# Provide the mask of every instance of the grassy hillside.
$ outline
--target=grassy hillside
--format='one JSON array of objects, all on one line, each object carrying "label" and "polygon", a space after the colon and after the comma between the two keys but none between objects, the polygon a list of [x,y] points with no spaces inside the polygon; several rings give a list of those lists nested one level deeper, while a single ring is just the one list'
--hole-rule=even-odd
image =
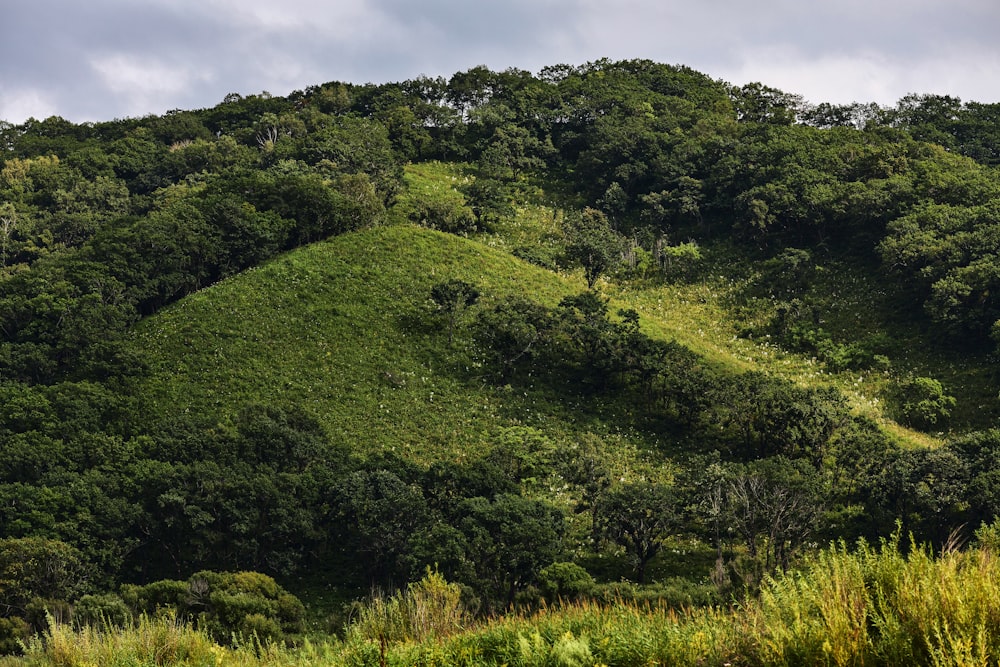
[{"label": "grassy hillside", "polygon": [[[212,415],[224,420],[248,404],[296,405],[315,415],[334,438],[359,452],[394,451],[422,461],[461,455],[495,440],[504,427],[524,425],[543,428],[553,437],[586,429],[604,430],[555,396],[497,390],[478,380],[477,368],[456,367],[466,356],[449,349],[440,320],[429,305],[431,285],[454,277],[477,285],[483,293],[483,306],[509,295],[523,295],[550,306],[585,287],[581,276],[555,274],[512,257],[502,243],[512,235],[493,233],[475,241],[410,225],[395,225],[345,235],[298,250],[189,297],[139,325],[133,339],[134,348],[148,363],[150,372],[138,392],[151,423],[160,423],[182,413]],[[904,429],[882,418],[878,397],[888,379],[880,373],[827,374],[815,360],[781,350],[767,340],[750,340],[736,335],[745,323],[735,318],[729,305],[740,286],[733,277],[719,274],[691,284],[601,286],[614,307],[633,307],[641,314],[644,330],[655,338],[675,339],[704,356],[710,364],[735,371],[764,370],[805,385],[834,384],[847,393],[858,411],[875,418],[904,441],[933,445],[934,438]],[[538,228],[555,217],[555,210],[536,207],[520,218],[519,234],[540,236]],[[467,337],[459,336],[454,345],[468,345]]]},{"label": "grassy hillside", "polygon": [[[333,437],[366,453],[391,448],[423,460],[458,454],[494,438],[503,426],[547,422],[558,406],[532,404],[509,392],[493,390],[475,381],[476,369],[456,368],[439,320],[428,305],[431,285],[455,277],[480,286],[485,303],[510,294],[523,294],[549,305],[582,288],[579,282],[538,268],[476,242],[418,227],[392,226],[346,235],[290,253],[257,269],[197,293],[142,324],[135,333],[134,347],[149,362],[150,374],[140,389],[147,415],[156,423],[181,413],[231,415],[250,402],[298,406],[316,415]],[[465,337],[458,336],[455,345],[467,345]]]}]

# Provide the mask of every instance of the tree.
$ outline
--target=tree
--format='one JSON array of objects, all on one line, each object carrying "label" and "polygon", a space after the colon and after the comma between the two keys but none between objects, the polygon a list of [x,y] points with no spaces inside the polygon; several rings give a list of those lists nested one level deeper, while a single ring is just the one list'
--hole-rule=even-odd
[{"label": "tree", "polygon": [[381,202],[386,206],[390,206],[402,185],[402,166],[390,143],[385,127],[375,120],[345,116],[335,118],[335,122],[326,127],[320,128],[304,137],[301,148],[296,153],[288,156],[306,160],[308,164],[328,170],[332,174],[367,174]]},{"label": "tree", "polygon": [[936,143],[953,150],[956,146],[955,137],[962,107],[961,99],[945,95],[923,94],[909,94],[899,100],[895,109],[890,114],[893,125],[905,128],[909,133],[919,140]]},{"label": "tree", "polygon": [[620,237],[611,227],[606,215],[597,209],[585,208],[580,216],[568,216],[565,229],[566,245],[566,255],[570,261],[583,267],[588,288],[592,290],[598,278],[609,271],[620,261],[622,241]]},{"label": "tree", "polygon": [[794,554],[804,545],[806,538],[816,531],[821,508],[821,490],[816,472],[806,462],[774,457],[735,467],[726,475],[721,498],[729,526],[743,540],[754,571],[749,573],[758,583],[760,575],[778,568],[787,569]]},{"label": "tree", "polygon": [[487,148],[483,152],[478,164],[480,176],[503,181],[517,181],[524,173],[545,168],[546,158],[551,157],[554,152],[554,147],[541,141],[521,125],[508,124],[496,129]]},{"label": "tree", "polygon": [[489,370],[501,381],[507,380],[519,368],[532,366],[535,360],[543,353],[554,325],[553,318],[544,307],[526,299],[516,297],[501,302],[492,308],[480,311],[476,320],[474,338],[480,356]]},{"label": "tree", "polygon": [[[615,368],[620,344],[619,330],[609,321],[607,302],[592,290],[575,295],[566,297],[560,302],[557,312],[559,329],[560,356],[563,363],[576,364],[581,377],[599,389],[605,388]],[[635,326],[639,327],[636,315]]]},{"label": "tree", "polygon": [[7,266],[8,254],[11,240],[16,227],[18,218],[16,210],[11,202],[4,202],[0,207],[0,271]]},{"label": "tree", "polygon": [[0,612],[4,615],[22,615],[31,601],[36,598],[52,600],[70,601],[88,588],[93,573],[92,568],[77,549],[60,541],[37,537],[0,539]]},{"label": "tree", "polygon": [[512,188],[507,182],[479,173],[462,190],[478,223],[486,229],[506,216],[512,215],[514,210],[512,203]]},{"label": "tree", "polygon": [[479,297],[479,291],[472,285],[459,279],[450,279],[450,280],[435,284],[431,290],[431,299],[439,312],[447,318],[449,346],[453,343],[454,331],[456,324],[460,319],[465,310],[477,302]]},{"label": "tree", "polygon": [[984,342],[993,324],[1000,318],[1000,270],[998,266],[997,238],[1000,234],[1000,192],[980,205],[928,204],[909,214],[893,220],[888,226],[886,236],[878,246],[886,269],[911,289],[916,299],[923,300],[924,309],[946,332],[977,342]]},{"label": "tree", "polygon": [[563,515],[560,510],[546,503],[511,494],[500,494],[492,500],[480,497],[468,499],[461,504],[459,511],[462,517],[458,526],[467,538],[467,556],[475,570],[477,581],[493,601],[505,606],[512,603],[517,591],[535,580],[542,568],[555,562],[560,554],[562,537],[565,531]]},{"label": "tree", "polygon": [[912,534],[917,541],[931,540],[936,544],[944,545],[951,532],[968,521],[970,506],[978,504],[982,499],[971,495],[971,491],[984,491],[982,480],[970,489],[971,477],[981,469],[969,465],[975,463],[962,456],[961,448],[943,447],[936,449],[899,450],[890,455],[869,481],[866,498],[870,519],[885,530],[898,521],[902,523],[903,534]]},{"label": "tree", "polygon": [[352,551],[363,565],[372,581],[389,580],[403,572],[402,562],[411,549],[412,540],[428,526],[428,506],[421,490],[417,485],[408,484],[387,469],[353,472],[342,480],[336,490],[338,529],[346,533],[344,546]]},{"label": "tree", "polygon": [[788,93],[762,84],[758,82],[753,82],[733,89],[732,95],[738,118],[741,122],[746,122],[782,125],[789,125],[795,122],[800,114],[805,111],[804,100],[800,95]]},{"label": "tree", "polygon": [[931,377],[914,377],[899,383],[894,392],[898,421],[914,428],[926,431],[944,426],[957,402],[954,396],[946,394],[941,382]]},{"label": "tree", "polygon": [[633,563],[638,583],[644,583],[648,563],[659,553],[664,541],[680,524],[677,501],[671,488],[661,483],[630,482],[618,485],[603,493],[594,509],[599,537],[613,542],[625,549]]},{"label": "tree", "polygon": [[824,452],[836,431],[847,422],[848,415],[843,397],[834,387],[804,388],[782,379],[770,377],[760,372],[747,372],[721,387],[715,407],[717,419],[722,426],[734,429],[735,435],[743,449],[742,455],[748,459],[779,454],[796,457],[808,456],[821,461]]}]

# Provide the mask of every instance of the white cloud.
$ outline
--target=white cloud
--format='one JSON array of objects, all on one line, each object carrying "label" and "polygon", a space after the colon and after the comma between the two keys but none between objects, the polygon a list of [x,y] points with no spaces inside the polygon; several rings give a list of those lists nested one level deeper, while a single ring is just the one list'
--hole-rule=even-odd
[{"label": "white cloud", "polygon": [[916,60],[900,58],[887,53],[869,50],[851,53],[808,56],[796,47],[749,49],[738,66],[724,68],[716,73],[720,77],[737,85],[757,81],[782,90],[802,95],[807,101],[843,104],[854,102],[875,102],[890,106],[909,93],[949,94],[970,101],[992,102],[1000,99],[1000,57],[995,53],[955,50]]},{"label": "white cloud", "polygon": [[279,2],[256,0],[189,0],[191,9],[212,22],[226,25],[233,28],[249,29],[256,33],[323,33],[329,40],[357,39],[380,21],[379,15],[371,8],[366,0],[338,0],[334,2],[319,0],[285,0]]},{"label": "white cloud", "polygon": [[5,37],[0,43],[0,113],[16,123],[29,116],[57,114],[76,121],[160,113],[172,108],[198,108],[218,103],[227,92],[250,94],[266,90],[278,95],[335,79],[357,83],[398,81],[421,74],[448,76],[482,63],[497,70],[515,66],[533,71],[559,63],[578,64],[602,58],[640,58],[687,66],[733,83],[758,81],[819,102],[877,101],[890,104],[909,92],[936,92],[984,102],[1000,102],[1000,50],[993,34],[1000,18],[1000,3],[985,0],[845,0],[833,4],[786,0],[700,0],[474,0],[221,0],[95,0],[83,4],[61,0],[5,0]]},{"label": "white cloud", "polygon": [[54,115],[59,115],[59,108],[57,103],[42,90],[28,88],[17,90],[8,90],[0,88],[0,120],[9,120],[13,122],[21,122],[30,117],[38,119],[44,119]]},{"label": "white cloud", "polygon": [[199,70],[189,65],[172,65],[151,57],[146,57],[123,53],[114,53],[92,57],[89,64],[98,76],[102,87],[118,98],[125,115],[136,116],[155,112],[155,110],[169,108],[172,100],[176,99],[197,82],[203,82],[210,78],[209,70]]}]

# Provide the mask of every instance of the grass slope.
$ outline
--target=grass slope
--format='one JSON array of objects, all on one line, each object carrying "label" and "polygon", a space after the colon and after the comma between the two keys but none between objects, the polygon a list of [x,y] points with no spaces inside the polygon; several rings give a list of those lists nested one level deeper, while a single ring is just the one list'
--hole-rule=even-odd
[{"label": "grass slope", "polygon": [[[542,429],[551,437],[610,429],[600,416],[581,414],[561,396],[497,390],[474,380],[478,371],[454,366],[464,356],[451,349],[427,305],[433,283],[456,277],[478,285],[485,303],[517,293],[554,306],[563,296],[584,290],[583,276],[552,273],[512,257],[511,250],[524,246],[554,253],[564,210],[541,189],[534,190],[512,218],[470,240],[408,225],[406,213],[424,199],[465,202],[458,186],[468,178],[461,165],[435,162],[407,166],[408,189],[393,212],[393,225],[346,235],[301,249],[192,296],[138,326],[134,347],[150,363],[151,375],[140,388],[148,416],[154,423],[188,411],[226,420],[247,403],[298,405],[317,416],[332,436],[359,451],[396,450],[420,461],[464,454],[494,440],[501,429],[528,424]],[[675,339],[702,355],[708,363],[734,372],[761,370],[809,386],[833,384],[846,394],[857,412],[875,419],[902,444],[935,447],[941,437],[905,429],[882,415],[884,394],[898,376],[927,374],[941,378],[960,399],[954,425],[962,429],[991,423],[998,410],[991,368],[980,359],[929,348],[916,332],[886,325],[892,306],[882,287],[866,273],[838,268],[815,286],[829,305],[826,323],[842,341],[859,332],[888,331],[903,352],[893,355],[893,374],[874,371],[831,373],[809,356],[787,352],[765,338],[749,339],[739,333],[751,322],[759,325],[769,317],[774,305],[736,306],[756,270],[736,247],[707,248],[699,279],[692,282],[601,281],[598,288],[611,299],[611,309],[632,308],[641,314],[643,329],[654,338]],[[468,345],[467,337],[458,335],[455,346]]]},{"label": "grass slope", "polygon": [[[361,451],[395,449],[420,461],[460,454],[494,438],[501,427],[545,420],[556,406],[534,406],[523,397],[468,381],[476,372],[453,368],[457,355],[447,348],[447,336],[428,307],[429,290],[434,283],[455,277],[480,286],[486,302],[515,292],[551,305],[582,287],[576,281],[533,266],[476,242],[422,228],[400,225],[349,234],[291,252],[263,266],[192,295],[137,327],[134,348],[149,362],[150,372],[139,389],[149,419],[155,422],[183,413],[213,414],[224,420],[249,403],[299,406],[317,416],[332,436]],[[460,335],[455,345],[468,344]]]},{"label": "grass slope", "polygon": [[[476,381],[477,369],[455,366],[465,356],[449,349],[443,328],[429,307],[429,290],[434,283],[456,277],[478,285],[485,304],[515,293],[553,306],[564,296],[584,290],[582,276],[554,274],[513,257],[496,235],[468,239],[402,223],[345,235],[298,250],[189,297],[140,324],[133,339],[135,350],[149,363],[150,373],[138,389],[148,419],[154,424],[187,413],[210,415],[224,423],[246,404],[296,405],[317,416],[333,438],[367,454],[388,449],[423,462],[475,452],[495,441],[502,429],[527,425],[541,429],[553,440],[591,430],[605,433],[616,428],[578,410],[564,398],[535,391],[529,396]],[[932,446],[936,440],[882,419],[877,397],[887,378],[871,373],[828,374],[814,360],[786,352],[764,340],[750,340],[736,335],[740,325],[727,305],[741,285],[721,272],[690,284],[624,285],[602,282],[599,289],[612,298],[611,308],[628,307],[639,311],[645,331],[656,338],[675,339],[704,356],[708,363],[733,371],[764,370],[805,385],[834,384],[851,397],[857,411],[876,418],[901,441]],[[555,209],[518,216],[529,228],[556,217]],[[455,346],[468,345],[467,336],[458,335]]]}]

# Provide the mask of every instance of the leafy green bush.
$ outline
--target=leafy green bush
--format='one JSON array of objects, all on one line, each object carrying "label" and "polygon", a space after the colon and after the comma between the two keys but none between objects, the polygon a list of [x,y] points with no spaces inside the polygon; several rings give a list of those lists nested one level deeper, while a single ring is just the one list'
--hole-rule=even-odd
[{"label": "leafy green bush", "polygon": [[20,654],[22,642],[28,639],[31,633],[30,627],[24,619],[18,616],[0,617],[0,655]]},{"label": "leafy green bush", "polygon": [[128,585],[122,586],[122,601],[137,615],[158,615],[165,610],[181,617],[197,619],[201,626],[219,642],[227,642],[233,639],[255,637],[261,641],[289,640],[304,630],[305,608],[297,598],[283,589],[269,576],[255,572],[218,572],[205,571],[194,574],[187,582],[165,580],[142,586]]},{"label": "leafy green bush", "polygon": [[556,562],[542,569],[539,574],[539,587],[544,598],[550,603],[559,600],[578,600],[586,597],[592,593],[595,587],[594,579],[585,569],[576,563],[568,562]]},{"label": "leafy green bush", "polygon": [[410,221],[423,226],[454,234],[463,234],[476,231],[476,218],[472,209],[465,205],[464,199],[459,193],[447,190],[447,194],[442,192],[424,192],[413,195],[410,208],[407,216]]},{"label": "leafy green bush", "polygon": [[906,425],[924,431],[942,427],[946,424],[957,402],[954,396],[946,394],[941,381],[928,377],[914,377],[898,383],[893,392],[897,420]]},{"label": "leafy green bush", "polygon": [[703,256],[697,243],[690,241],[672,246],[663,246],[658,248],[657,257],[662,272],[667,279],[681,279],[690,280],[703,260]]},{"label": "leafy green bush", "polygon": [[135,616],[144,613],[155,615],[162,609],[173,609],[179,611],[186,609],[189,595],[189,586],[187,582],[174,580],[162,580],[141,586],[133,584],[123,584],[120,590],[121,597],[124,602],[132,611]]},{"label": "leafy green bush", "polygon": [[34,599],[69,601],[87,589],[92,568],[77,549],[60,541],[37,537],[0,539],[0,609],[9,614],[16,612],[24,613]]},{"label": "leafy green bush", "polygon": [[774,257],[767,260],[762,264],[762,280],[766,282],[770,292],[781,294],[792,294],[806,289],[810,284],[816,269],[811,250],[795,248],[786,248]]},{"label": "leafy green bush", "polygon": [[74,622],[81,626],[86,625],[100,627],[107,627],[120,628],[125,626],[132,618],[129,608],[120,596],[113,594],[100,594],[98,595],[85,595],[76,602],[73,610]]},{"label": "leafy green bush", "polygon": [[281,587],[269,576],[255,572],[220,573],[212,572],[201,572],[194,575],[189,581],[193,593],[198,593],[191,610],[199,612],[198,616],[208,631],[219,641],[225,641],[235,635],[245,637],[256,636],[260,641],[286,639],[304,630],[305,609],[300,601]]}]

